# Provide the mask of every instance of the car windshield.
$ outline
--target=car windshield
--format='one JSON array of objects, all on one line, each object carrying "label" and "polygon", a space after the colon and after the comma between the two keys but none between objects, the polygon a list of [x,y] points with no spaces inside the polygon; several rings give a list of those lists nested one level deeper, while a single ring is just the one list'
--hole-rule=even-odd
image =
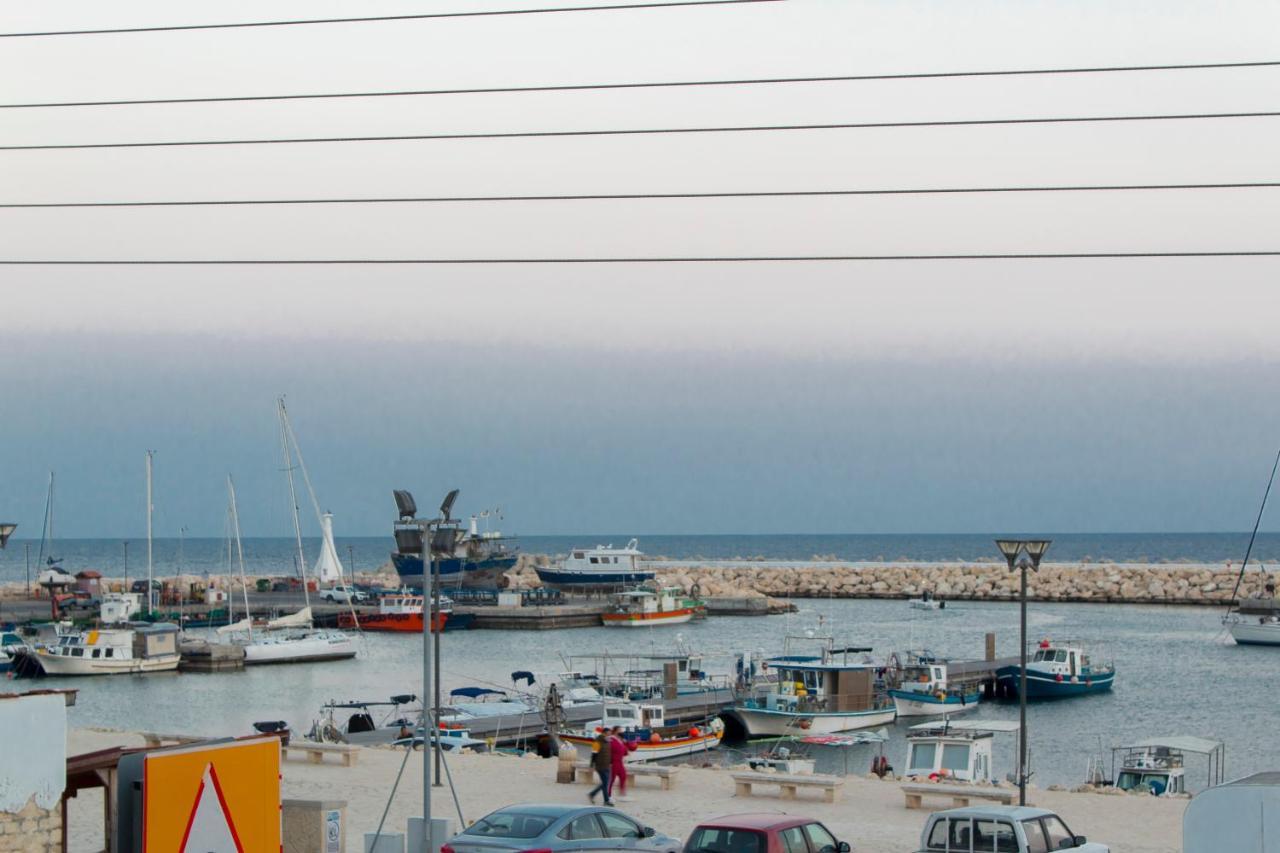
[{"label": "car windshield", "polygon": [[754,830],[714,827],[698,827],[691,835],[685,849],[685,853],[765,853],[766,845],[763,834]]},{"label": "car windshield", "polygon": [[498,811],[478,820],[462,834],[489,837],[531,839],[541,835],[553,821],[550,817],[511,811]]}]

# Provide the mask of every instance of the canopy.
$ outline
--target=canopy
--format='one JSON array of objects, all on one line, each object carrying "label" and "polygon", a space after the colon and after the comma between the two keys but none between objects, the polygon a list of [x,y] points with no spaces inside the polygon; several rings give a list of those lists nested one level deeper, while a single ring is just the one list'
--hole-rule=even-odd
[{"label": "canopy", "polygon": [[1000,732],[1005,733],[1018,732],[1020,724],[1014,721],[990,720],[967,720],[965,721],[953,721],[922,723],[911,726],[910,730],[935,730],[944,728],[959,731]]},{"label": "canopy", "polygon": [[224,635],[232,633],[242,633],[251,631],[251,618],[245,618],[237,622],[221,626],[216,629],[217,635]]},{"label": "canopy", "polygon": [[1132,749],[1166,747],[1175,751],[1202,754],[1209,754],[1222,748],[1223,744],[1217,741],[1190,736],[1170,736],[1164,737],[1149,738],[1135,743],[1116,747],[1116,749]]},{"label": "canopy", "polygon": [[271,629],[304,627],[309,627],[312,623],[312,615],[310,607],[305,607],[295,613],[270,620],[267,624],[267,628]]},{"label": "canopy", "polygon": [[529,687],[535,683],[535,676],[533,672],[529,671],[516,671],[511,674],[512,683],[517,683],[522,680],[526,680]]},{"label": "canopy", "polygon": [[810,735],[799,738],[800,742],[807,744],[843,747],[866,744],[886,742],[889,738],[887,730],[883,728],[877,731],[871,732],[864,731],[840,734],[820,735]]},{"label": "canopy", "polygon": [[450,692],[451,697],[461,696],[471,698],[477,698],[487,695],[506,695],[504,691],[478,687],[464,687],[455,689]]}]

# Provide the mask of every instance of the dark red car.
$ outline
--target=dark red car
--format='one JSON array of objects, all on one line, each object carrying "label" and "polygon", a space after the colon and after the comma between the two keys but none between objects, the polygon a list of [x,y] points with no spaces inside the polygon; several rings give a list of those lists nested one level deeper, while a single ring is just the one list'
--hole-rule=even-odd
[{"label": "dark red car", "polygon": [[806,817],[778,814],[742,814],[726,816],[702,822],[694,829],[684,847],[684,853],[850,853],[852,847],[846,842],[840,841],[820,822]]}]

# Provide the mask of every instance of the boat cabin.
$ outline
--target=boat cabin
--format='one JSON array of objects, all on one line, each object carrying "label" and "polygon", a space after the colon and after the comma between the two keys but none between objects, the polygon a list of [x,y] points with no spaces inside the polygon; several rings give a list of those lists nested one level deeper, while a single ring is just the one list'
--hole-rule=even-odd
[{"label": "boat cabin", "polygon": [[993,779],[993,742],[995,733],[1017,733],[1019,724],[1009,721],[977,721],[953,722],[946,721],[939,723],[924,723],[911,727],[907,736],[908,754],[903,776],[936,779],[968,783],[990,783]]},{"label": "boat cabin", "polygon": [[178,652],[177,639],[179,627],[166,623],[157,623],[125,628],[91,630],[81,633],[61,636],[56,644],[48,648],[49,654],[64,657],[107,660],[143,660],[152,658],[176,656]]},{"label": "boat cabin", "polygon": [[904,666],[901,671],[899,690],[922,693],[946,692],[948,688],[947,669],[945,663],[933,662],[922,662],[914,665]]},{"label": "boat cabin", "polygon": [[596,724],[607,728],[619,726],[626,732],[642,732],[663,727],[665,723],[665,712],[663,706],[659,704],[629,703],[609,703],[604,706],[603,719]]},{"label": "boat cabin", "polygon": [[[1112,769],[1115,787],[1126,792],[1139,791],[1158,796],[1190,793],[1185,773],[1185,754],[1192,753],[1207,756],[1207,786],[1212,787],[1222,782],[1224,747],[1220,742],[1196,737],[1173,736],[1145,740],[1138,743],[1112,748]],[[1118,757],[1120,766],[1117,774],[1115,766]]]},{"label": "boat cabin", "polygon": [[574,549],[564,561],[563,568],[568,571],[591,572],[601,571],[614,572],[639,572],[638,560],[644,556],[638,549],[638,539],[631,539],[624,548],[616,549],[611,545],[599,545],[593,549]]},{"label": "boat cabin", "polygon": [[1054,676],[1061,676],[1061,680],[1070,680],[1109,670],[1108,666],[1095,666],[1079,644],[1073,643],[1052,643],[1046,639],[1040,642],[1038,647],[1028,661],[1028,669]]},{"label": "boat cabin", "polygon": [[825,661],[821,658],[806,658],[791,656],[767,661],[769,671],[776,674],[777,680],[774,691],[764,696],[763,705],[766,710],[794,713],[831,713],[868,710],[877,706],[877,668],[873,663],[846,663]]}]

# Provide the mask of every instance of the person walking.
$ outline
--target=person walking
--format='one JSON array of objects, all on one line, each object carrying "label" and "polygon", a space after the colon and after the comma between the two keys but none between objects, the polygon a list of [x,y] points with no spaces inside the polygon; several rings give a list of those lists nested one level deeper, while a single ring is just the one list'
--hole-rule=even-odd
[{"label": "person walking", "polygon": [[614,785],[618,785],[618,799],[626,799],[627,770],[625,764],[627,754],[637,748],[635,744],[627,742],[623,736],[623,730],[621,726],[615,726],[610,733],[611,758],[610,795],[612,799],[612,789]]},{"label": "person walking", "polygon": [[600,780],[600,784],[593,788],[589,794],[589,801],[594,804],[597,793],[603,793],[605,805],[613,806],[610,791],[613,746],[610,734],[607,730],[602,730],[597,736],[593,744],[592,765]]}]

